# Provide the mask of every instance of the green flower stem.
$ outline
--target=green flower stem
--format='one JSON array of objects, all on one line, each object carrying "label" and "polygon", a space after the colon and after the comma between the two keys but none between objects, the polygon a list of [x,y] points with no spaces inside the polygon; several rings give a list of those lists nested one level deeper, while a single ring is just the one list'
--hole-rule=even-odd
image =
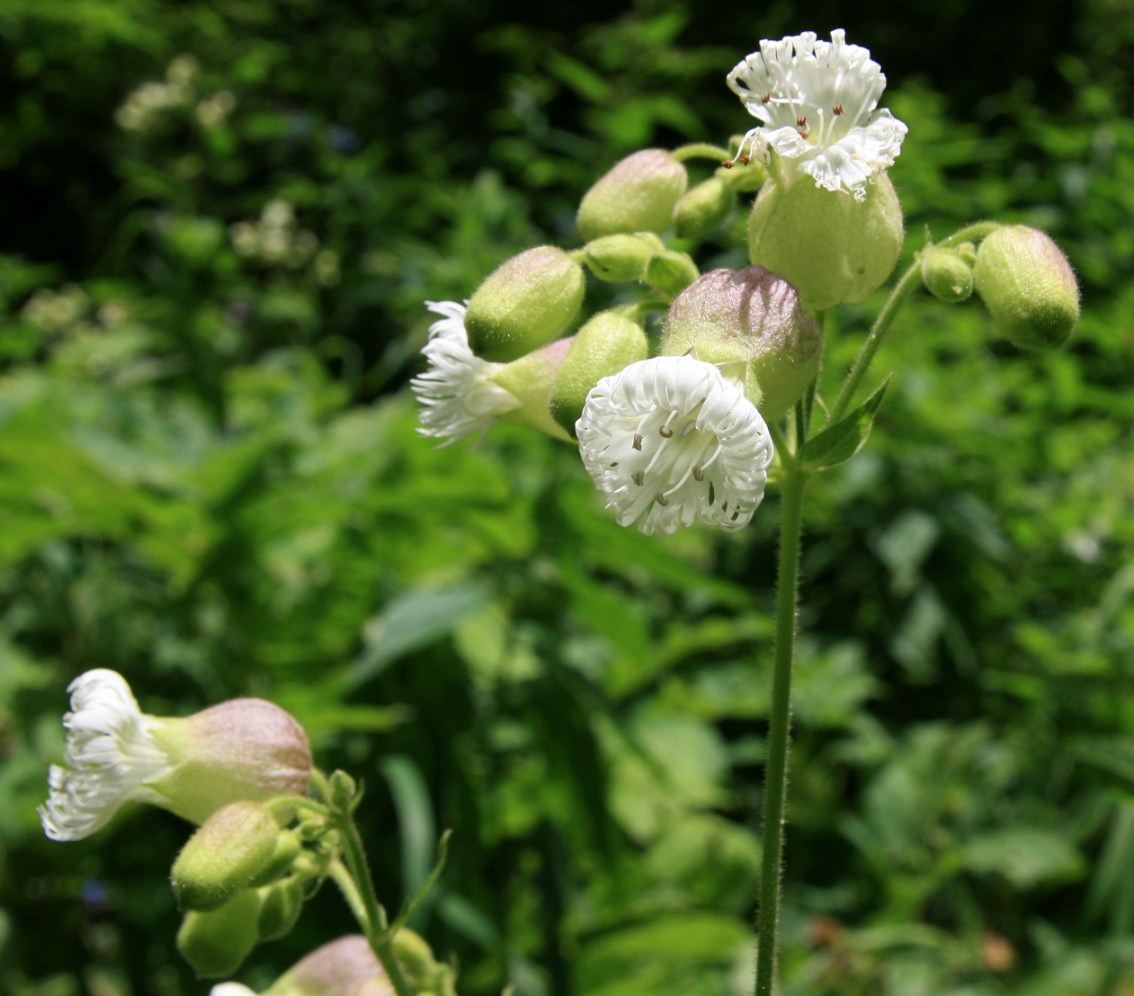
[{"label": "green flower stem", "polygon": [[692,143],[678,148],[672,151],[673,158],[680,162],[696,158],[702,158],[715,160],[719,163],[730,158],[729,150],[707,143]]},{"label": "green flower stem", "polygon": [[921,279],[921,260],[916,258],[895,286],[871,328],[828,415],[828,422],[835,424],[842,417],[853,398],[898,310]]},{"label": "green flower stem", "polygon": [[319,796],[328,803],[328,818],[338,832],[342,848],[342,860],[333,861],[328,872],[339,888],[386,974],[397,996],[416,996],[415,990],[405,977],[393,952],[386,913],[377,898],[361,838],[350,811],[338,807],[333,801],[332,783],[321,771],[314,771],[311,779]]},{"label": "green flower stem", "polygon": [[[397,996],[415,996],[415,991],[405,977],[392,949],[386,914],[377,900],[363,846],[356,824],[350,814],[337,814],[336,823],[341,835],[346,867],[360,900],[362,916],[351,907],[364,931],[372,949],[383,967]],[[349,905],[352,899],[343,891]]]},{"label": "green flower stem", "polygon": [[[879,313],[851,368],[836,400],[829,413],[827,421],[832,424],[836,423],[845,413],[894,318],[903,303],[920,280],[921,272],[921,262],[918,254],[896,284],[885,304]],[[960,229],[936,245],[943,247],[953,247],[963,242],[979,240],[1002,226],[996,222],[979,222]]]},{"label": "green flower stem", "polygon": [[[776,634],[772,700],[765,775],[764,818],[762,842],[762,863],[757,928],[756,996],[772,996],[776,970],[778,926],[781,894],[783,840],[791,713],[791,685],[794,662],[803,501],[808,476],[793,457],[783,462],[780,536],[778,558]],[[797,440],[797,446],[802,447],[803,440]]]}]

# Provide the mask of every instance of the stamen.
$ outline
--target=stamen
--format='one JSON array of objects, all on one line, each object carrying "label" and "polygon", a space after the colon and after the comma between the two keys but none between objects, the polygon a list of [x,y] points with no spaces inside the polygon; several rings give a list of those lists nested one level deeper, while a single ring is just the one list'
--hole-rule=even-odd
[{"label": "stamen", "polygon": [[720,165],[724,168],[727,169],[732,169],[735,164],[733,160],[723,160]]},{"label": "stamen", "polygon": [[659,434],[664,438],[671,438],[673,435],[673,430],[669,428],[671,424],[678,414],[676,410],[672,410],[665,423],[659,429]]},{"label": "stamen", "polygon": [[655,496],[655,501],[660,505],[664,507],[669,505],[669,501],[664,494],[659,492]]},{"label": "stamen", "polygon": [[640,433],[635,433],[633,440],[633,448],[639,451],[642,449],[643,437]]},{"label": "stamen", "polygon": [[800,116],[796,118],[797,127],[801,128],[806,128],[807,124],[807,120],[806,116]]},{"label": "stamen", "polygon": [[751,162],[751,157],[747,155],[742,155],[738,158],[742,165],[747,165]]},{"label": "stamen", "polygon": [[761,96],[761,102],[766,105],[770,102],[772,98],[772,92],[767,92]]},{"label": "stamen", "polygon": [[632,482],[641,487],[644,483],[645,472],[642,470],[637,470],[632,476]]},{"label": "stamen", "polygon": [[704,482],[704,475],[703,468],[699,465],[695,465],[692,471],[692,475],[695,480],[699,482]]},{"label": "stamen", "polygon": [[843,115],[844,111],[842,104],[836,104],[833,108],[833,113],[837,116]]}]

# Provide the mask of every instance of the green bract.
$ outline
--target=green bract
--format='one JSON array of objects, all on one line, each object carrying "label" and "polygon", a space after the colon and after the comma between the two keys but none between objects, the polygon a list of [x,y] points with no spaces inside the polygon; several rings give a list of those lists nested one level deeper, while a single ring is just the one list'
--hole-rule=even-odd
[{"label": "green bract", "polygon": [[584,296],[585,278],[581,267],[565,251],[553,246],[540,246],[525,251],[503,263],[480,286],[470,299],[464,320],[470,347],[476,355],[492,361],[505,362],[527,354],[553,340],[568,328],[579,311]]}]

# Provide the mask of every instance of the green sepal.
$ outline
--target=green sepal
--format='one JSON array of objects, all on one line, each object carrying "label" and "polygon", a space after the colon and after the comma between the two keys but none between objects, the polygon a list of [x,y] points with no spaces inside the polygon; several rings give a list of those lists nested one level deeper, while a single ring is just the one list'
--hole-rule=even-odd
[{"label": "green sepal", "polygon": [[836,466],[852,458],[865,444],[876,416],[892,377],[888,375],[881,385],[856,409],[837,423],[807,441],[802,450],[801,463],[806,470],[821,470]]}]

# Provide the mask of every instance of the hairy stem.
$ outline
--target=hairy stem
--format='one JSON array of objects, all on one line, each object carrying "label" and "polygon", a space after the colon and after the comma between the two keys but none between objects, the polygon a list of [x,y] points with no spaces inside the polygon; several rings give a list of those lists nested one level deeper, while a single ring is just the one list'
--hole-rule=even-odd
[{"label": "hairy stem", "polygon": [[808,475],[793,462],[784,461],[778,560],[776,634],[771,716],[768,736],[762,845],[762,866],[757,924],[756,996],[772,996],[776,968],[778,927],[781,895],[783,836],[791,714],[791,686],[795,652],[796,622],[803,502]]},{"label": "hairy stem", "polygon": [[[828,422],[834,424],[845,414],[867,370],[901,306],[920,280],[921,264],[919,256],[915,256],[914,260],[895,285],[866,338],[828,415]],[[935,245],[942,247],[953,247],[963,242],[979,240],[1001,226],[995,222],[981,222],[963,227]]]}]

